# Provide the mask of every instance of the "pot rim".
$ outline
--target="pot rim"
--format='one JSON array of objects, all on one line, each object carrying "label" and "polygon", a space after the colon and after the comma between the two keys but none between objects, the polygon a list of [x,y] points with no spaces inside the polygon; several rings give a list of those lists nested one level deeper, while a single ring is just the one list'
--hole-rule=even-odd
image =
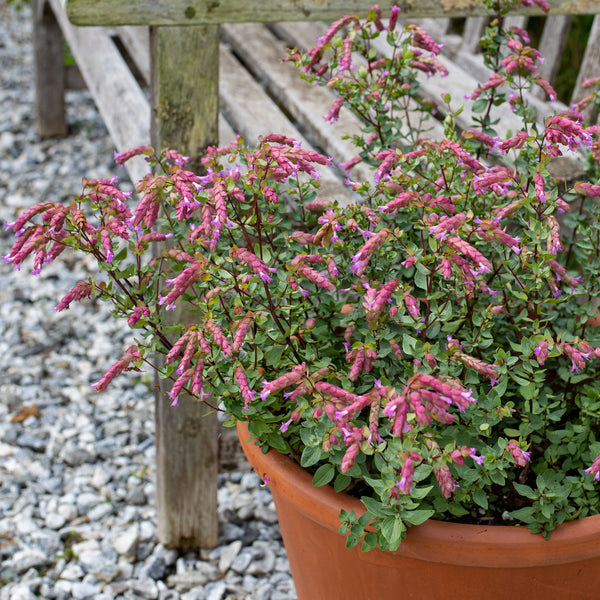
[{"label": "pot rim", "polygon": [[[600,543],[600,514],[561,524],[551,533],[550,540],[546,540],[539,534],[533,534],[524,526],[493,525],[489,526],[428,520],[421,525],[410,527],[406,538],[396,552],[383,552],[377,549],[362,554],[365,560],[376,559],[379,563],[387,555],[399,554],[411,558],[446,564],[501,568],[530,567],[567,563],[590,558],[599,553]],[[340,510],[353,511],[359,516],[365,510],[360,500],[343,493],[338,493],[329,485],[316,488],[312,486],[312,476],[289,457],[271,449],[266,453],[250,438],[247,423],[237,422],[238,434],[244,451],[253,468],[264,481],[267,476],[267,484],[275,497],[282,496],[299,511],[309,518],[322,523],[327,529],[338,532],[340,524],[339,517]]]}]

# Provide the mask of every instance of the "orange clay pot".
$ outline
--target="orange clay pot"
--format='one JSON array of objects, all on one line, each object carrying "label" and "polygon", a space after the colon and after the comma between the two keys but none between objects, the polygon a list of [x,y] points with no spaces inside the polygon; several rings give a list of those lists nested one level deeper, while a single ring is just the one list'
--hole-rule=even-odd
[{"label": "orange clay pot", "polygon": [[340,509],[365,512],[360,500],[336,492],[329,486],[313,488],[311,475],[286,456],[272,450],[266,454],[250,440],[246,423],[238,423],[238,433],[248,460],[262,479],[266,477],[273,496],[299,600],[386,600],[390,599],[449,600],[600,600],[600,515],[565,523],[552,532],[550,540],[531,534],[526,527],[465,525],[431,520],[410,530],[397,552],[384,552],[377,549],[364,553],[359,548],[345,549],[345,536],[338,533]]}]

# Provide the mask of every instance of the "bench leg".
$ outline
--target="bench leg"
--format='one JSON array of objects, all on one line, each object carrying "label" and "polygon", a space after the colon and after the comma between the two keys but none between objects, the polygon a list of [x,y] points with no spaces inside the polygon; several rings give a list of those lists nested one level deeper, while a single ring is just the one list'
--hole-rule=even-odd
[{"label": "bench leg", "polygon": [[64,94],[65,86],[65,72],[63,54],[63,40],[62,33],[52,10],[46,0],[32,0],[34,33],[35,92],[36,132],[42,138],[67,135],[67,129]]},{"label": "bench leg", "polygon": [[[215,412],[202,402],[180,394],[179,407],[172,407],[168,394],[168,382],[163,380],[156,401],[157,521],[159,539],[165,547],[192,548],[216,546],[218,537],[217,492],[218,466],[218,424]],[[151,56],[151,94],[152,116],[151,134],[153,146],[160,149],[168,146],[191,158],[189,166],[192,170],[200,167],[200,158],[207,146],[218,145],[218,26],[165,27],[151,28],[150,36]],[[170,313],[175,322],[193,322],[197,316],[193,314],[183,315],[178,307]]]}]

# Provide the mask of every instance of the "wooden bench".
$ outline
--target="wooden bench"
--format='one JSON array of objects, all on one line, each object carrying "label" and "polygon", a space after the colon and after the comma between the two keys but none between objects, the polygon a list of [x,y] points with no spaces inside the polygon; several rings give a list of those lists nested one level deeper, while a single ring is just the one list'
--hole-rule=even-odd
[{"label": "wooden bench", "polygon": [[[280,63],[287,47],[309,48],[326,29],[325,23],[350,12],[364,15],[374,0],[307,0],[288,2],[274,0],[174,0],[158,3],[151,0],[33,0],[35,35],[37,127],[40,136],[65,135],[67,130],[64,113],[63,35],[67,41],[118,151],[151,142],[155,147],[171,146],[192,157],[192,167],[198,167],[198,158],[207,146],[229,142],[238,133],[252,144],[259,134],[274,131],[296,137],[334,157],[335,162],[346,162],[356,154],[352,144],[340,139],[340,132],[359,131],[358,121],[346,112],[334,127],[323,121],[333,99],[327,90],[307,87],[288,64]],[[217,419],[196,402],[183,403],[173,410],[167,398],[156,397],[157,490],[158,537],[166,547],[210,547],[217,543],[216,494],[218,469],[234,451],[230,439],[223,442],[219,459]],[[474,89],[478,80],[487,79],[477,45],[485,20],[482,6],[467,0],[425,0],[414,4],[380,1],[383,10],[395,3],[402,6],[404,18],[419,18],[433,36],[446,42],[443,59],[450,73],[448,79],[422,79],[423,93],[437,99],[442,92],[451,92],[455,102]],[[573,14],[600,13],[600,0],[573,2],[551,0],[552,16],[546,19],[539,44],[547,59],[544,68],[550,82],[555,77]],[[600,74],[598,67],[600,20],[595,17],[577,80]],[[347,200],[348,193],[341,183],[344,174],[334,168],[322,175],[323,192]],[[140,160],[128,163],[129,176],[134,180],[146,173],[146,163]],[[526,26],[527,14],[540,14],[534,6],[511,18],[513,25]],[[539,97],[534,98],[540,119],[556,109]],[[503,126],[510,127],[512,114],[501,114]],[[442,135],[440,125],[430,135]]]}]

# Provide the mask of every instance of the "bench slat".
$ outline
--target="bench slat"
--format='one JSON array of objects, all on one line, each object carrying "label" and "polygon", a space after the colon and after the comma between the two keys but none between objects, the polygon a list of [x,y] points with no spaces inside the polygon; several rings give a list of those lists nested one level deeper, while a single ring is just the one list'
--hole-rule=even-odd
[{"label": "bench slat", "polygon": [[249,69],[272,97],[301,125],[304,134],[337,163],[347,162],[357,154],[357,149],[351,141],[341,137],[346,133],[351,135],[360,133],[360,122],[347,110],[341,111],[338,121],[332,125],[324,119],[336,97],[328,90],[312,86],[302,80],[291,64],[282,62],[282,58],[286,55],[286,44],[274,36],[265,26],[258,24],[221,25],[222,33],[236,54],[242,57]]},{"label": "bench slat", "polygon": [[119,38],[125,47],[139,72],[142,76],[147,85],[149,85],[151,73],[149,49],[150,45],[149,30],[148,26],[121,26],[115,28],[115,33]]},{"label": "bench slat", "polygon": [[479,42],[488,19],[487,17],[473,17],[466,19],[464,27],[462,48],[465,52],[473,54],[479,51]]},{"label": "bench slat", "polygon": [[[249,144],[254,144],[260,135],[270,132],[278,133],[295,138],[302,142],[303,148],[310,148],[310,144],[291,122],[286,119],[273,101],[265,93],[263,89],[257,81],[253,79],[241,65],[223,46],[220,55],[221,66],[220,99],[221,108],[234,130],[240,133]],[[340,202],[347,203],[351,201],[351,195],[338,177],[329,169],[325,168],[321,170],[320,188],[323,194],[337,198]]]},{"label": "bench slat", "polygon": [[[580,89],[585,79],[592,78],[600,76],[600,16],[596,16],[593,21],[586,48],[573,93],[572,102],[576,102],[586,95],[589,91]],[[592,104],[584,112],[587,120],[591,122],[596,120],[598,112],[596,105]]]},{"label": "bench slat", "polygon": [[[81,29],[72,26],[62,11],[61,0],[50,0],[52,6],[63,33],[77,60],[80,70],[88,88],[94,97],[99,111],[119,152],[148,142],[148,138],[143,133],[148,131],[150,112],[149,104],[128,67],[111,40],[107,30],[101,27],[92,27]],[[147,164],[140,156],[128,162],[127,168],[131,178],[137,180],[147,172]]]},{"label": "bench slat", "polygon": [[[566,44],[572,19],[572,15],[560,15],[547,17],[538,49],[541,53],[545,60],[540,70],[540,74],[552,84],[555,82],[564,48]],[[548,97],[540,87],[534,93],[539,98],[545,99]]]},{"label": "bench slat", "polygon": [[[66,10],[72,22],[79,25],[189,25],[245,22],[309,21],[333,20],[345,14],[356,14],[364,16],[372,5],[372,1],[356,0],[309,0],[280,2],[281,0],[173,0],[162,2],[151,0],[66,0]],[[486,15],[488,11],[484,3],[460,0],[422,0],[412,3],[402,2],[403,18],[467,17]],[[586,14],[600,11],[600,0],[590,0],[575,2],[571,0],[548,0],[553,14]],[[543,14],[539,8],[534,5],[529,7],[517,6],[514,11],[522,14]],[[398,0],[380,0],[379,4],[385,12]]]}]

